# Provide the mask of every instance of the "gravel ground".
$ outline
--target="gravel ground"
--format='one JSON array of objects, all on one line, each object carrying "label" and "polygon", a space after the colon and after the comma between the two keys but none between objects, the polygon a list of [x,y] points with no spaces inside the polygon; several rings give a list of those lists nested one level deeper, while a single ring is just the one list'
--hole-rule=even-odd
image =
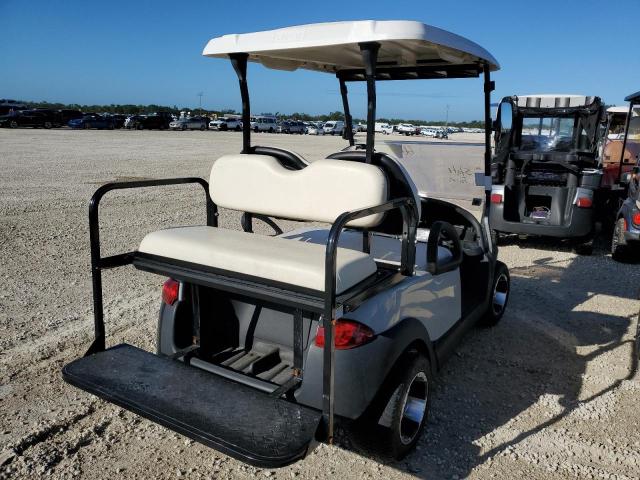
[{"label": "gravel ground", "polygon": [[[34,130],[0,130],[0,352],[0,477],[5,478],[305,478],[535,478],[640,478],[640,415],[637,410],[640,382],[633,374],[632,347],[638,311],[639,266],[614,263],[602,245],[591,257],[581,257],[553,242],[512,242],[500,248],[500,256],[512,272],[512,296],[504,320],[494,329],[471,331],[438,377],[429,424],[416,451],[400,463],[374,455],[342,434],[336,446],[321,445],[303,461],[278,471],[251,468],[63,383],[60,373],[61,366],[84,353],[92,338],[92,325],[87,216],[88,199],[99,184],[109,181],[155,177],[207,176],[213,158],[240,150],[239,133]],[[134,249],[144,234],[159,227],[204,222],[202,194],[195,186],[109,194],[102,209],[104,255]],[[124,341],[153,350],[161,278],[126,268],[105,273],[104,292],[108,344]],[[337,138],[259,134],[256,142],[291,148],[313,160],[338,149],[343,143]],[[238,229],[239,214],[222,211],[221,225]]]}]

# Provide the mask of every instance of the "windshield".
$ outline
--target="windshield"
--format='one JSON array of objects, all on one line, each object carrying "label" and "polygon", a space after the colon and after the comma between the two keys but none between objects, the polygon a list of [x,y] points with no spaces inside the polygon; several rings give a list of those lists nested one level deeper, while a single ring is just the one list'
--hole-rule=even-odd
[{"label": "windshield", "polygon": [[528,151],[549,152],[568,152],[574,149],[583,150],[587,150],[589,145],[587,134],[584,128],[580,128],[580,132],[576,135],[576,117],[527,116],[522,119],[520,150]]}]

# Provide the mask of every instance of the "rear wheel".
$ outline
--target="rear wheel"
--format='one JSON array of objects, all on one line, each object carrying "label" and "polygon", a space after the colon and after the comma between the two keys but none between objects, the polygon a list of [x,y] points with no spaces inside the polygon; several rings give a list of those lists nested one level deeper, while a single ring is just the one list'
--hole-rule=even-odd
[{"label": "rear wheel", "polygon": [[611,246],[611,250],[612,258],[617,261],[622,262],[627,260],[628,252],[624,240],[625,222],[624,218],[619,218],[616,222],[612,238]]},{"label": "rear wheel", "polygon": [[89,123],[85,123],[84,125],[84,129],[90,129],[90,125]]},{"label": "rear wheel", "polygon": [[203,125],[200,126],[200,131],[204,131],[205,130],[205,126]]},{"label": "rear wheel", "polygon": [[504,263],[497,261],[495,266],[491,297],[489,306],[483,317],[479,321],[479,325],[488,327],[496,325],[502,318],[508,302],[510,291],[510,277],[508,269]]},{"label": "rear wheel", "polygon": [[16,121],[15,120],[11,120],[13,121],[10,121],[9,126],[10,128],[14,129],[18,127],[18,125]]},{"label": "rear wheel", "polygon": [[51,129],[52,127],[52,126],[51,122],[47,122],[49,121],[43,123],[45,124],[43,125],[45,129]]},{"label": "rear wheel", "polygon": [[395,372],[395,376],[392,380],[395,387],[381,418],[381,424],[385,425],[380,438],[386,450],[396,459],[401,459],[409,453],[415,446],[419,439],[427,420],[433,383],[432,373],[428,359],[419,352],[413,350],[408,352],[403,362]]},{"label": "rear wheel", "polygon": [[138,124],[137,126],[137,130],[143,130],[144,128],[145,127],[141,124]]}]

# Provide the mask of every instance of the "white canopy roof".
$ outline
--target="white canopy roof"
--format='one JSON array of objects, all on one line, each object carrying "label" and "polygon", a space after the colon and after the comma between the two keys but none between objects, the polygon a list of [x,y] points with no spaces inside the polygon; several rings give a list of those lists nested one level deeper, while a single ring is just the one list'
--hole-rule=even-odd
[{"label": "white canopy roof", "polygon": [[520,107],[545,108],[557,108],[576,107],[587,106],[593,103],[596,98],[595,96],[576,95],[566,94],[539,94],[537,95],[517,95],[517,106]]},{"label": "white canopy roof", "polygon": [[203,51],[203,56],[227,58],[230,53],[248,53],[250,61],[258,62],[269,68],[284,70],[306,69],[334,73],[343,70],[360,70],[364,68],[359,43],[366,42],[377,42],[381,45],[378,55],[378,65],[390,69],[397,67],[430,67],[441,66],[444,73],[450,66],[489,63],[491,70],[499,70],[499,64],[491,54],[475,43],[453,33],[415,21],[378,21],[366,20],[310,24],[251,33],[225,35],[210,40]]}]

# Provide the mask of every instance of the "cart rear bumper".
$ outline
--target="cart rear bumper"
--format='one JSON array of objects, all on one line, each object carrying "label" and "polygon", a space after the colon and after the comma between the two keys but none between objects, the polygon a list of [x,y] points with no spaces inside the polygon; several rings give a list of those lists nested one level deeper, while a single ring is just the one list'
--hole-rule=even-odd
[{"label": "cart rear bumper", "polygon": [[304,457],[313,445],[322,415],[320,411],[284,400],[172,359],[155,355],[126,344],[123,344],[71,362],[62,369],[64,381],[233,457],[255,466],[271,468],[288,465]]},{"label": "cart rear bumper", "polygon": [[503,218],[503,206],[492,204],[490,208],[490,225],[492,229],[500,232],[527,235],[541,236],[561,238],[576,238],[585,237],[592,233],[594,220],[593,219],[594,211],[590,208],[580,208],[572,206],[572,210],[571,215],[568,221],[560,225],[552,225],[548,224],[543,221],[537,221],[530,219],[524,222],[508,221]]}]

